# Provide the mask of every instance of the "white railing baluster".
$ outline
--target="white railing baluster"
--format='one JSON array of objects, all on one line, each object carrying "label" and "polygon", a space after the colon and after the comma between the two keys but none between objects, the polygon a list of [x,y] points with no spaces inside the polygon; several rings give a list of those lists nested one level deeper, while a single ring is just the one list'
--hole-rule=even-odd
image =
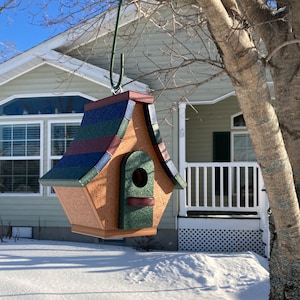
[{"label": "white railing baluster", "polygon": [[193,206],[191,204],[192,199],[191,195],[192,195],[191,191],[192,187],[192,183],[191,168],[193,167],[188,167],[187,170],[187,178],[188,182],[187,189],[187,197],[186,202],[188,207],[189,207]]},{"label": "white railing baluster", "polygon": [[252,189],[253,197],[253,207],[259,206],[258,205],[258,193],[259,195],[258,188],[258,179],[257,175],[258,175],[257,173],[259,172],[258,168],[253,167],[253,191]]},{"label": "white railing baluster", "polygon": [[195,186],[195,200],[196,206],[200,206],[199,188],[199,168],[201,167],[195,167],[195,184],[194,182]]},{"label": "white railing baluster", "polygon": [[236,195],[237,207],[240,208],[240,200],[241,202],[240,192],[241,188],[240,183],[240,168],[241,167],[237,166],[236,171]]},{"label": "white railing baluster", "polygon": [[248,167],[248,166],[243,167],[245,168],[245,193],[244,191],[245,195],[245,208],[249,208],[249,179],[248,174],[249,176]]},{"label": "white railing baluster", "polygon": [[230,165],[228,168],[228,208],[232,208],[232,168]]},{"label": "white railing baluster", "polygon": [[223,168],[224,167],[220,166],[220,177],[219,175],[220,179],[219,177],[220,183],[220,204],[219,204],[221,208],[224,206],[224,186],[223,182],[224,184]]},{"label": "white railing baluster", "polygon": [[207,207],[207,200],[208,196],[207,191],[208,193],[207,184],[208,186],[207,177],[207,166],[204,166],[203,169],[203,191],[204,203],[203,205],[206,209]]}]

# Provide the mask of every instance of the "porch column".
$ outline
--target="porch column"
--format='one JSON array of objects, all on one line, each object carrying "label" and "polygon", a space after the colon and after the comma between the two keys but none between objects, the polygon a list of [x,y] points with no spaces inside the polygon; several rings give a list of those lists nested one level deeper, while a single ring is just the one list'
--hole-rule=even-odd
[{"label": "porch column", "polygon": [[[182,101],[179,105],[179,170],[180,174],[185,181],[186,181],[186,176],[185,172],[186,164],[186,127],[185,123],[186,107],[186,103]],[[186,205],[185,206],[186,200],[186,193],[185,189],[181,189],[179,193],[179,216],[187,216]]]}]

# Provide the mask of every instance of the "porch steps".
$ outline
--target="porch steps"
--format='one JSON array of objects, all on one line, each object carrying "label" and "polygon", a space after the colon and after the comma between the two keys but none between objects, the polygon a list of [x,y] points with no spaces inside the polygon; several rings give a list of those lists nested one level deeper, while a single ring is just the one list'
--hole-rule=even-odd
[{"label": "porch steps", "polygon": [[192,217],[178,217],[178,248],[182,251],[189,251],[215,253],[230,253],[251,251],[263,256],[267,256],[266,251],[266,245],[263,241],[263,232],[260,228],[260,218],[256,215],[248,215],[216,214],[212,215],[205,213],[205,215],[201,214],[195,215]]}]

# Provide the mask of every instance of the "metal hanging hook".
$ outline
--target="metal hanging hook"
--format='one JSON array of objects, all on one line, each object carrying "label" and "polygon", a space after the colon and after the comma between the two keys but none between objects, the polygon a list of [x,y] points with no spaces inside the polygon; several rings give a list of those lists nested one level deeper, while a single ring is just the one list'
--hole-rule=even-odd
[{"label": "metal hanging hook", "polygon": [[116,94],[122,91],[121,84],[124,73],[124,55],[122,52],[120,55],[120,64],[121,62],[119,78],[117,84],[114,84],[113,77],[113,72],[115,55],[116,43],[118,32],[119,23],[121,7],[122,5],[122,0],[119,0],[118,10],[117,13],[117,17],[114,35],[113,42],[112,50],[111,55],[110,70],[110,74],[111,90],[113,94]]}]

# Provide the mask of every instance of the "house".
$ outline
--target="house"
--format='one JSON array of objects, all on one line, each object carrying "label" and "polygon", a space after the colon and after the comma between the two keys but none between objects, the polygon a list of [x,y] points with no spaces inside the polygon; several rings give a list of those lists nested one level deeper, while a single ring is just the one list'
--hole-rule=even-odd
[{"label": "house", "polygon": [[[173,7],[144,4],[142,13],[134,4],[124,7],[121,15],[116,53],[125,53],[125,76],[122,82],[123,90],[153,95],[159,127],[168,152],[187,184],[187,189],[173,192],[172,197],[165,209],[155,237],[147,242],[153,242],[153,246],[168,249],[223,252],[251,250],[263,255],[268,255],[268,237],[267,200],[260,171],[255,159],[250,139],[231,84],[227,76],[218,69],[217,59],[214,67],[206,63],[207,54],[212,59],[217,56],[217,51],[206,33],[198,34],[198,19],[190,18],[184,22],[182,15],[189,11],[193,12],[193,7],[183,5]],[[68,220],[53,188],[40,185],[37,180],[46,173],[60,160],[79,130],[85,106],[111,95],[109,64],[116,12],[112,11],[53,38],[2,64],[0,70],[0,147],[2,155],[0,159],[0,215],[3,225],[10,224],[19,232],[24,228],[31,228],[34,238],[83,240],[86,236],[72,234]],[[171,17],[175,8],[180,22]],[[137,242],[137,238],[128,238],[126,243]]]}]

